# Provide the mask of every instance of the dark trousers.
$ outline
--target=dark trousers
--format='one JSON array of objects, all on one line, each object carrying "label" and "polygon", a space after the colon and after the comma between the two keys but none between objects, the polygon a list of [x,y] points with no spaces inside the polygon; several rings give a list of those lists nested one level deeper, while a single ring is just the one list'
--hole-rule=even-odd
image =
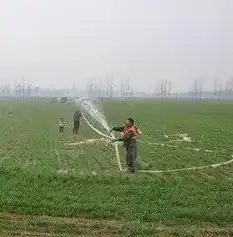
[{"label": "dark trousers", "polygon": [[60,126],[59,129],[59,131],[63,133],[64,131],[64,127]]},{"label": "dark trousers", "polygon": [[135,172],[136,164],[137,150],[137,146],[136,141],[130,144],[130,145],[126,147],[126,162],[128,171],[133,172]]},{"label": "dark trousers", "polygon": [[79,129],[80,123],[80,121],[74,121],[73,133],[76,134],[77,134]]}]

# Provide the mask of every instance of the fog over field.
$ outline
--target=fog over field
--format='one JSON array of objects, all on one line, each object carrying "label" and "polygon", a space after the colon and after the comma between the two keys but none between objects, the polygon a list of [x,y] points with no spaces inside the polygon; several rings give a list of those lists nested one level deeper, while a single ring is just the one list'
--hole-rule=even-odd
[{"label": "fog over field", "polygon": [[165,79],[170,80],[173,91],[188,91],[193,85],[193,80],[201,80],[206,90],[213,88],[214,80],[220,80],[227,81],[233,74],[232,64],[233,46],[233,0],[165,0],[161,1],[155,0],[66,0],[9,0],[1,2],[0,15],[1,42],[0,51],[0,84],[8,83],[14,85],[15,81],[49,88],[80,87],[85,87],[90,80],[95,83],[101,82],[105,85],[108,77],[114,77],[116,85],[121,81],[131,80],[134,90],[151,91]]}]

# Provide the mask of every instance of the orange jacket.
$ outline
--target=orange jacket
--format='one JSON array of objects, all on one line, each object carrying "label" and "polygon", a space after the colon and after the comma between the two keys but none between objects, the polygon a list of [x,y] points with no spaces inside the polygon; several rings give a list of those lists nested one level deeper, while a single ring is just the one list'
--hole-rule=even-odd
[{"label": "orange jacket", "polygon": [[122,130],[122,135],[125,136],[127,136],[131,134],[131,139],[136,139],[137,135],[138,135],[138,131],[136,127],[134,126],[130,126],[132,127],[125,127],[123,131]]}]

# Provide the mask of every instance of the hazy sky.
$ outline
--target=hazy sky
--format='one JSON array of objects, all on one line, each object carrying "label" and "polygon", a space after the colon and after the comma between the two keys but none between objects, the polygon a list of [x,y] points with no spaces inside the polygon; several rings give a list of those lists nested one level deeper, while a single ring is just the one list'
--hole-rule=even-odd
[{"label": "hazy sky", "polygon": [[164,78],[170,79],[174,89],[184,90],[190,87],[194,78],[205,78],[205,86],[210,87],[212,78],[226,78],[233,74],[233,0],[8,0],[1,1],[0,12],[0,83],[8,82],[13,84],[15,80],[21,82],[23,77],[25,82],[39,85],[45,87],[71,87],[74,82],[77,86],[85,86],[89,78],[97,80],[111,76],[119,80],[131,80],[136,88],[141,90],[152,89]]}]

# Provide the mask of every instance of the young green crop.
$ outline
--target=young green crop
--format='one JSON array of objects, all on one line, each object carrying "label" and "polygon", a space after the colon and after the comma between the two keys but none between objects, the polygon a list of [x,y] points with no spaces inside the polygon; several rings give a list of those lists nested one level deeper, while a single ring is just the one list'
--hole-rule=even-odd
[{"label": "young green crop", "polygon": [[[1,117],[0,166],[0,211],[4,212],[39,215],[94,218],[103,219],[114,219],[114,223],[119,227],[116,232],[117,236],[125,235],[140,236],[144,233],[151,234],[156,230],[152,227],[155,222],[157,226],[183,227],[178,231],[182,237],[182,228],[190,230],[187,226],[193,225],[207,227],[231,226],[233,218],[233,183],[233,164],[219,167],[193,171],[186,171],[170,173],[129,175],[119,172],[113,147],[101,141],[94,144],[83,144],[75,146],[67,146],[66,144],[100,137],[83,122],[80,128],[80,134],[74,138],[72,131],[72,117],[75,107],[69,104],[60,104],[38,101],[27,101],[15,102],[3,102],[0,106],[2,113]],[[143,133],[139,138],[139,152],[137,163],[138,169],[159,169],[163,170],[205,165],[227,161],[232,156],[233,125],[232,121],[233,115],[232,105],[227,102],[194,102],[134,101],[123,104],[116,102],[105,102],[104,110],[111,125],[121,125],[127,117],[134,117]],[[192,138],[192,143],[170,143],[179,147],[172,147],[149,145],[140,141],[149,142],[155,141],[165,143],[169,140],[163,134],[186,133]],[[62,115],[65,119],[68,125],[64,134],[59,134],[57,122]],[[187,150],[187,147],[216,150],[216,153]],[[9,229],[9,221],[5,217],[1,219],[5,230]],[[121,161],[124,166],[124,151],[121,147]],[[12,116],[7,115],[8,110],[12,111]],[[102,228],[108,225],[101,222]],[[166,233],[173,233],[170,228]]]}]

